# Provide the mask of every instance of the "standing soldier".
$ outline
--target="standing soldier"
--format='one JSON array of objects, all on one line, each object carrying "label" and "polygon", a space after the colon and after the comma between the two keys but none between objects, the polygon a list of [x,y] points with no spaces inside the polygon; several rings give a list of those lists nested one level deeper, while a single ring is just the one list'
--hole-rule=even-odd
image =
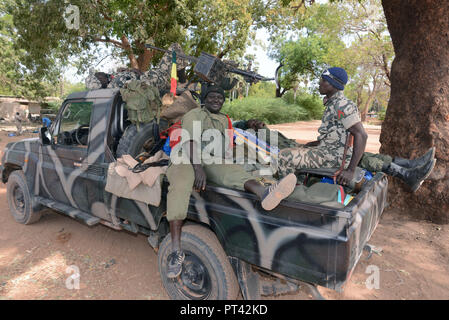
[{"label": "standing soldier", "polygon": [[[145,82],[149,85],[157,87],[161,91],[170,91],[170,84],[172,64],[172,53],[167,52],[163,56],[158,65],[143,74],[140,79]],[[187,60],[180,57],[180,53],[182,56],[184,53],[180,45],[176,43],[172,43],[168,49],[170,51],[174,51],[178,54],[176,68],[178,73],[185,69],[189,62]]]},{"label": "standing soldier", "polygon": [[16,112],[15,116],[15,120],[17,131],[16,133],[18,137],[19,136],[22,134],[22,118],[19,112]]}]

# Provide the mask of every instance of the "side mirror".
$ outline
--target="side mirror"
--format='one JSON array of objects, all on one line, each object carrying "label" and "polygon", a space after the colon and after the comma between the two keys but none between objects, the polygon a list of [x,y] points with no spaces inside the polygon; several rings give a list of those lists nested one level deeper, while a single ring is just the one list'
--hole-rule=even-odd
[{"label": "side mirror", "polygon": [[52,140],[51,134],[50,133],[47,127],[43,127],[40,129],[39,136],[40,140],[43,145],[50,145]]}]

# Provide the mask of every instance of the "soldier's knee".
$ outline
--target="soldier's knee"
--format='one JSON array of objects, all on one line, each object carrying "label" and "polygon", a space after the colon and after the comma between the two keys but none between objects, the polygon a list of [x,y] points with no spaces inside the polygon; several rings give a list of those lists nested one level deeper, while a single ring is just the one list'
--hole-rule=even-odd
[{"label": "soldier's knee", "polygon": [[167,177],[170,184],[169,191],[172,191],[176,193],[181,192],[179,193],[191,192],[193,186],[194,180],[194,172],[193,167],[189,164],[182,164],[178,165],[171,165],[167,170]]}]

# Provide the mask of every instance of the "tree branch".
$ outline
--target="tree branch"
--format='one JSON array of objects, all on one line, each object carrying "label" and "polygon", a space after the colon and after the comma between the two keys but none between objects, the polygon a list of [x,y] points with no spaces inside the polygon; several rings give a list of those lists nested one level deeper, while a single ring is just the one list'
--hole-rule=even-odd
[{"label": "tree branch", "polygon": [[[111,22],[114,20],[108,16],[104,11],[100,11],[100,12],[106,20],[110,21]],[[101,0],[97,0],[97,3],[104,9],[102,10],[107,10],[106,4],[105,6]]]},{"label": "tree branch", "polygon": [[124,44],[121,42],[116,40],[110,39],[94,38],[93,41],[98,42],[111,43],[120,48],[125,49]]},{"label": "tree branch", "polygon": [[128,56],[130,60],[131,67],[135,69],[139,69],[139,65],[137,60],[135,56],[130,43],[129,42],[129,41],[125,35],[122,35],[121,39],[122,39],[123,48],[127,53]]}]

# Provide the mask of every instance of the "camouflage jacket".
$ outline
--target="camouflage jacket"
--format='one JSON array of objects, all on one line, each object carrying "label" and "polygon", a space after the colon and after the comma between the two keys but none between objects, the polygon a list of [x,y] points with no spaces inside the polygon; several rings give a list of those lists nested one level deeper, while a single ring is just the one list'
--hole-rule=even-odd
[{"label": "camouflage jacket", "polygon": [[[320,142],[320,146],[328,148],[331,153],[341,157],[343,156],[346,140],[349,133],[347,130],[361,120],[357,106],[350,100],[345,97],[343,91],[337,91],[325,104],[326,108],[324,112],[321,125],[318,130],[319,134],[318,141]],[[347,155],[348,159],[352,154],[352,148],[349,148]]]}]

